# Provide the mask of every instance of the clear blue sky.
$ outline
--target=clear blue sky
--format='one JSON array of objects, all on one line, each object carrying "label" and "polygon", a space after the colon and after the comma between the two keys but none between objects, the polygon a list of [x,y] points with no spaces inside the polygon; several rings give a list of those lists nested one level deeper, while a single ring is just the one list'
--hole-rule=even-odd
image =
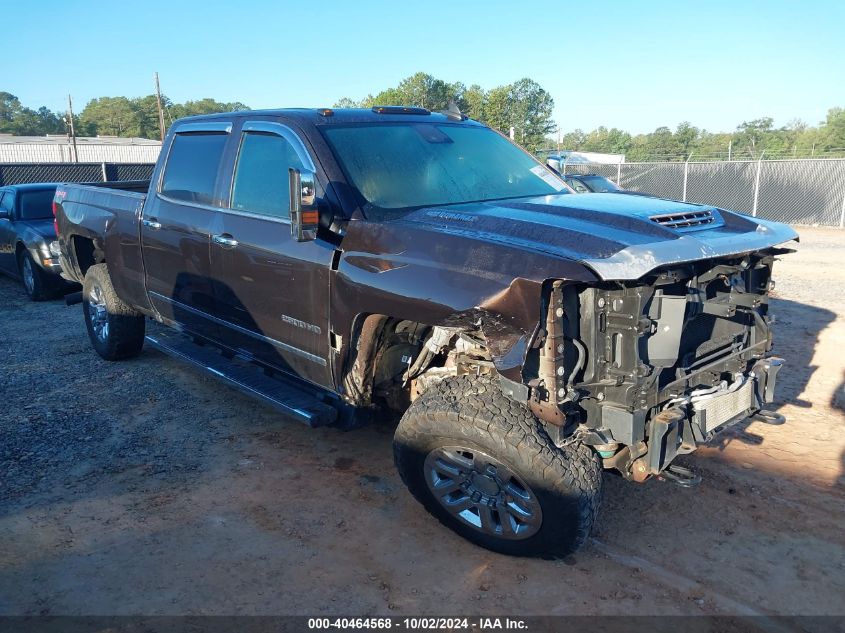
[{"label": "clear blue sky", "polygon": [[328,106],[341,96],[359,98],[391,86],[420,69],[442,79],[491,88],[529,75],[550,92],[555,101],[555,119],[563,130],[616,126],[637,133],[686,120],[712,131],[728,131],[744,120],[770,115],[779,126],[796,117],[815,126],[830,107],[845,105],[845,0],[709,1],[705,0],[569,2],[356,0],[200,2],[114,2],[59,0],[3,1],[0,6],[3,28],[0,88],[16,95],[28,106],[62,109],[68,91],[79,110],[90,98],[102,96],[139,96],[153,92],[152,72],[160,72],[163,92],[175,101],[212,97],[222,101],[242,101],[251,107]]}]

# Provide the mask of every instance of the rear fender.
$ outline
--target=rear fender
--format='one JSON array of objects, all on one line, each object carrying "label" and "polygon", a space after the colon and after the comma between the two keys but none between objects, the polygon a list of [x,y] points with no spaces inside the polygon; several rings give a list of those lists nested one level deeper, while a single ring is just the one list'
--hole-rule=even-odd
[{"label": "rear fender", "polygon": [[[56,196],[57,218],[62,253],[68,260],[63,262],[67,275],[82,282],[87,264],[105,262],[109,265],[113,285],[119,297],[137,309],[145,312],[151,309],[144,286],[140,238],[140,216],[145,197],[138,194],[90,186],[68,185],[63,197]],[[93,245],[92,261],[80,260],[79,244],[81,240]],[[115,209],[108,208],[110,203]]]}]

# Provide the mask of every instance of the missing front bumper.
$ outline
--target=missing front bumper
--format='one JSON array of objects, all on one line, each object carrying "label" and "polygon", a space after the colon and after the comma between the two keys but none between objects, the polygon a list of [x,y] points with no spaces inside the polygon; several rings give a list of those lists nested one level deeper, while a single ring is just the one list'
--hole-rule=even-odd
[{"label": "missing front bumper", "polygon": [[[708,442],[718,433],[758,413],[765,403],[773,401],[777,375],[783,364],[782,359],[772,357],[760,361],[742,379],[741,383],[699,399],[692,398],[688,401],[666,409],[654,416],[646,423],[647,439],[644,453],[629,462],[630,468],[629,475],[636,480],[643,480],[666,469],[677,455],[692,452],[701,444]],[[618,468],[619,460],[614,460],[613,466]]]}]

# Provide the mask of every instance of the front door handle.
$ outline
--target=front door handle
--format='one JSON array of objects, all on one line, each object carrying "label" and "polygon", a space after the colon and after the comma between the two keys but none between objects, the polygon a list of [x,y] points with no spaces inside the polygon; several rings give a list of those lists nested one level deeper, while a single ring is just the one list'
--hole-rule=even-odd
[{"label": "front door handle", "polygon": [[216,243],[227,248],[234,248],[238,246],[238,241],[230,235],[226,234],[221,234],[212,236],[212,240]]},{"label": "front door handle", "polygon": [[143,219],[142,222],[143,225],[153,230],[157,230],[161,229],[162,225],[161,223],[154,219]]}]

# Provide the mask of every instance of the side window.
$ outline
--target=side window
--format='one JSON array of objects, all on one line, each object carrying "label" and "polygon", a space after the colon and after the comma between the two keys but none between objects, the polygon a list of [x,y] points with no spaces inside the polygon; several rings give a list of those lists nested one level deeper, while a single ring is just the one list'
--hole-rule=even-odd
[{"label": "side window", "polygon": [[289,192],[289,168],[303,169],[302,162],[290,142],[281,136],[275,134],[262,132],[245,132],[242,137],[233,183],[231,208],[278,218],[288,218],[290,209]]},{"label": "side window", "polygon": [[172,199],[209,205],[215,204],[214,189],[218,170],[228,136],[224,133],[185,133],[176,135],[169,153],[159,193]]}]

